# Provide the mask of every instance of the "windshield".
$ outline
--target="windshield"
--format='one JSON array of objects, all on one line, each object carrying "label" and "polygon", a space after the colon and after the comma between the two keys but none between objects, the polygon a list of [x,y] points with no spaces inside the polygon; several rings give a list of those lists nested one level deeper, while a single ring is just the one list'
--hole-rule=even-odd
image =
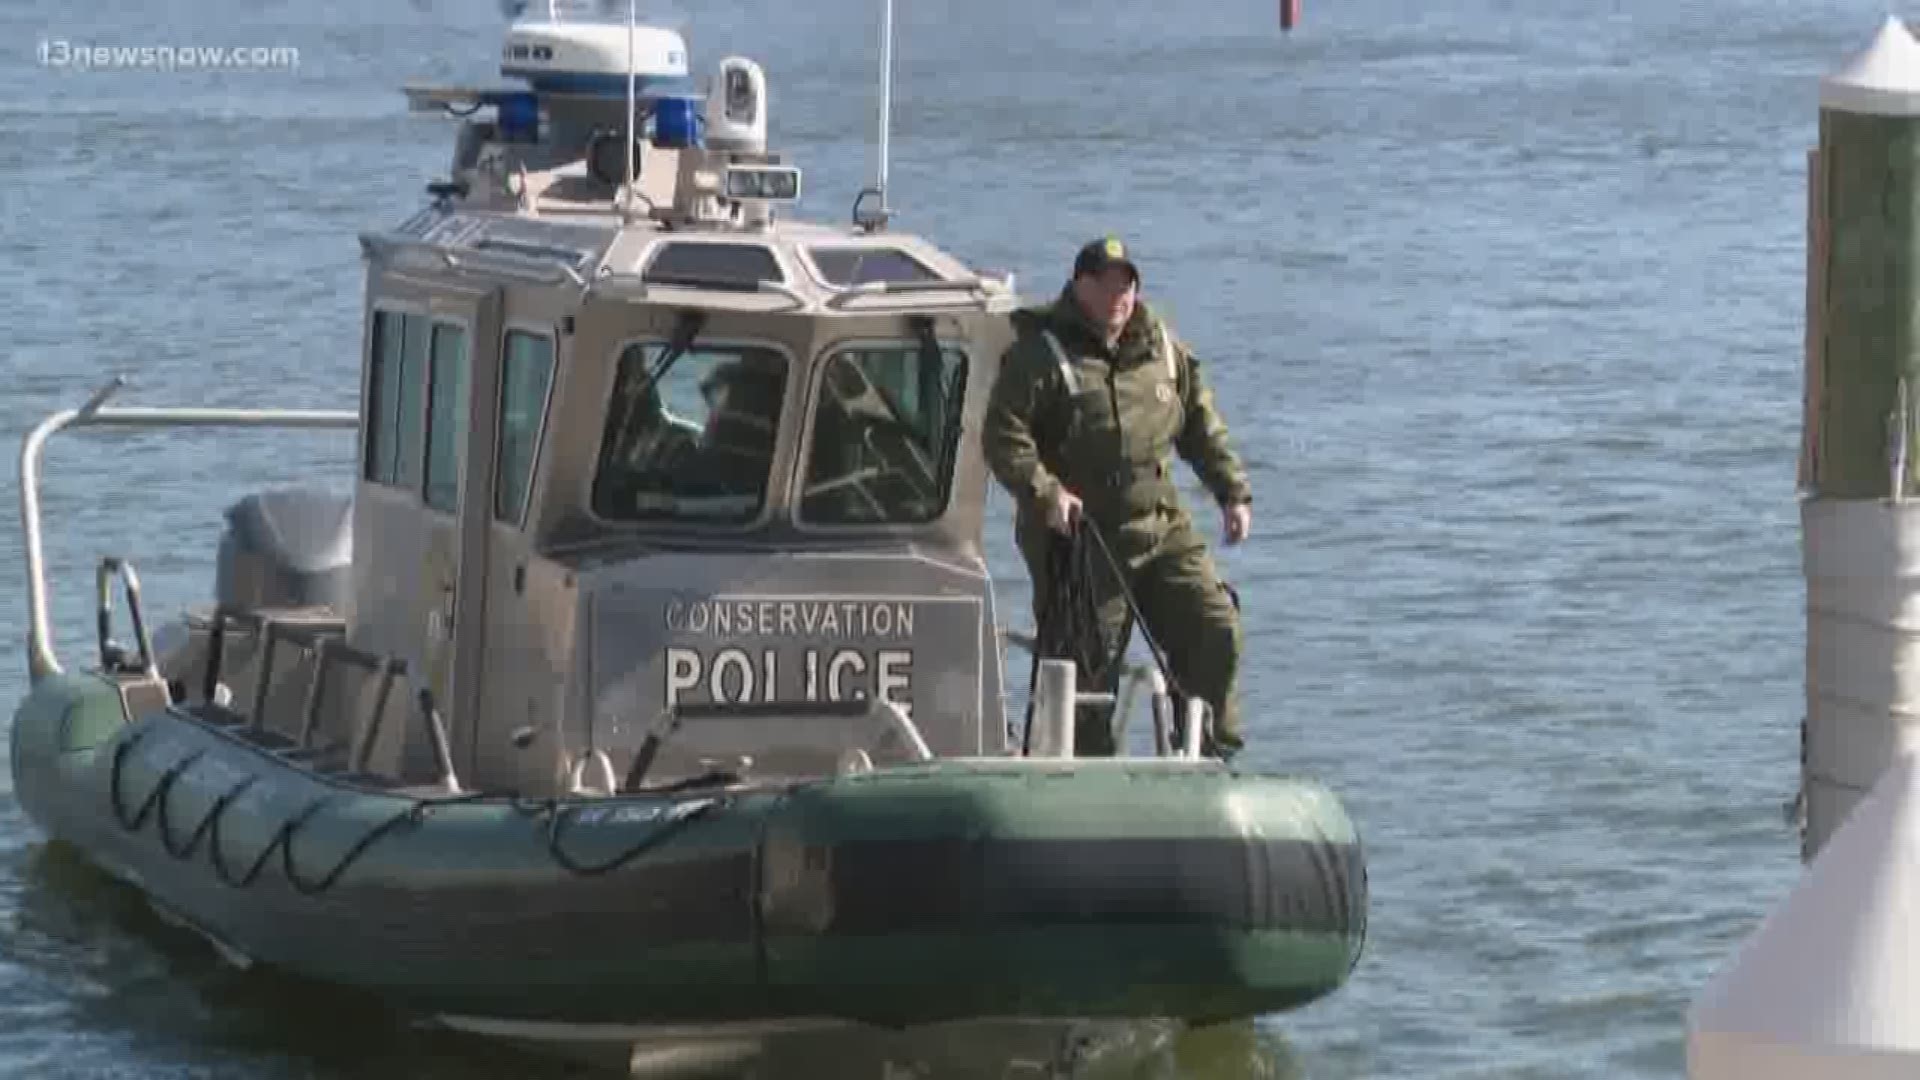
[{"label": "windshield", "polygon": [[945,510],[952,483],[965,379],[965,355],[958,350],[936,348],[928,341],[840,349],[827,361],[817,402],[801,512],[805,520],[823,525],[925,523]]},{"label": "windshield", "polygon": [[[779,353],[763,347],[696,344],[673,356],[668,343],[638,343],[628,346],[620,358],[605,425],[592,496],[593,512],[610,521],[652,521],[743,522],[757,516],[764,501],[786,379],[786,363]],[[663,372],[657,371],[663,358],[669,361]]]}]

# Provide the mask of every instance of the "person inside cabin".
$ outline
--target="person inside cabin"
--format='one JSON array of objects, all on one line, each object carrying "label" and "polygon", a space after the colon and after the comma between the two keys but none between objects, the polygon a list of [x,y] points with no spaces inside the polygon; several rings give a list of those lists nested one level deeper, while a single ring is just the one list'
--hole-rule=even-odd
[{"label": "person inside cabin", "polygon": [[642,473],[668,475],[685,465],[697,448],[700,431],[697,425],[673,414],[666,406],[658,387],[649,383],[644,386],[631,406],[622,429],[620,456],[631,470]]},{"label": "person inside cabin", "polygon": [[785,382],[777,360],[750,352],[716,366],[700,384],[709,411],[697,442],[697,473],[704,486],[711,485],[728,495],[762,495],[770,472]]},{"label": "person inside cabin", "polygon": [[650,501],[671,494],[675,476],[688,467],[698,449],[700,428],[669,411],[657,386],[644,379],[622,380],[607,419],[607,430],[602,443],[602,459],[595,475],[594,505],[604,514],[623,518]]},{"label": "person inside cabin", "polygon": [[[1050,304],[1014,313],[1017,338],[1004,355],[985,419],[982,440],[987,465],[1016,503],[1015,535],[1032,579],[1035,617],[1047,608],[1050,536],[1070,535],[1081,522],[1096,528],[1117,560],[1151,637],[1163,650],[1178,688],[1209,703],[1214,719],[1202,750],[1229,757],[1244,744],[1234,692],[1242,641],[1238,608],[1176,488],[1170,461],[1176,453],[1191,465],[1218,506],[1226,543],[1239,543],[1250,532],[1252,491],[1247,471],[1229,441],[1227,428],[1196,359],[1140,294],[1141,273],[1122,242],[1109,236],[1081,247],[1062,293]],[[1106,656],[1119,653],[1129,613],[1110,569],[1100,566],[1099,624]],[[1107,711],[1089,709],[1076,714],[1076,747],[1086,754],[1113,754],[1117,743]],[[1101,687],[1111,684],[1112,665],[1080,676]]]}]

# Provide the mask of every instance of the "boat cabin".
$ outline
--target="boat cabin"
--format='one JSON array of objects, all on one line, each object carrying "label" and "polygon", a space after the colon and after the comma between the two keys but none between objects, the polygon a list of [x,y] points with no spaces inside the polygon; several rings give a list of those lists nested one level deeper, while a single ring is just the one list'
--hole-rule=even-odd
[{"label": "boat cabin", "polygon": [[[976,449],[980,415],[1010,333],[1013,286],[864,210],[844,228],[782,218],[799,193],[800,171],[766,150],[767,93],[762,71],[747,59],[723,59],[703,97],[685,93],[684,47],[671,32],[642,28],[634,40],[655,65],[632,85],[580,86],[581,50],[596,46],[612,66],[626,27],[522,23],[510,36],[502,70],[527,78],[527,90],[413,89],[415,106],[464,111],[450,176],[432,185],[433,204],[392,229],[368,234],[358,471],[351,509],[339,655],[372,658],[336,708],[319,708],[306,741],[352,746],[358,771],[532,794],[683,782],[706,776],[810,776],[897,758],[1004,753],[1000,641],[980,537],[989,476]],[[289,698],[281,709],[261,701],[269,726],[299,715],[298,679],[271,676]],[[419,697],[434,723],[395,721]],[[221,600],[230,609],[269,602],[240,589]],[[569,76],[539,70],[542,55],[574,65]]]}]

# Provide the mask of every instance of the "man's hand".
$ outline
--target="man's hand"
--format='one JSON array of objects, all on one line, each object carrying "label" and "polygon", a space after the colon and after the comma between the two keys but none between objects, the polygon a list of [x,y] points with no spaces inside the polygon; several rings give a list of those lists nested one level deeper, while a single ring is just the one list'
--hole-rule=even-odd
[{"label": "man's hand", "polygon": [[1249,535],[1251,526],[1251,508],[1249,503],[1237,503],[1223,507],[1223,528],[1226,544],[1231,545],[1239,543]]},{"label": "man's hand", "polygon": [[1082,503],[1080,499],[1062,486],[1056,490],[1046,508],[1046,523],[1049,528],[1064,535],[1070,534],[1072,524],[1078,520],[1082,511]]}]

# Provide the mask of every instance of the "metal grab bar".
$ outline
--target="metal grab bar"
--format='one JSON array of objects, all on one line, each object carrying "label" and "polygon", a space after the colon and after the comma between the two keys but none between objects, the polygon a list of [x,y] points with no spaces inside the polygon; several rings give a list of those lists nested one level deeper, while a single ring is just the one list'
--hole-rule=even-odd
[{"label": "metal grab bar", "polygon": [[809,719],[864,720],[897,739],[911,761],[929,761],[935,757],[915,724],[902,708],[889,700],[876,697],[863,700],[825,701],[784,701],[720,703],[685,703],[665,707],[652,719],[620,785],[622,792],[635,790],[651,768],[661,748],[682,729],[686,721],[716,720]]},{"label": "metal grab bar", "polygon": [[[1121,677],[1118,694],[1076,692],[1076,700],[1085,704],[1115,704],[1116,734],[1123,736],[1130,722],[1134,699],[1142,681],[1147,685],[1154,729],[1155,753],[1160,756],[1173,755],[1177,748],[1173,746],[1173,708],[1165,678],[1157,666],[1127,662],[1123,659],[1116,662]],[[1003,640],[1032,654],[1037,647],[1035,634],[1011,628],[1002,628],[998,634]],[[1030,694],[1036,688],[1029,687]]]},{"label": "metal grab bar", "polygon": [[459,794],[462,789],[455,772],[451,757],[450,740],[443,717],[436,706],[432,689],[423,687],[417,692],[417,702],[430,744],[438,774],[436,784],[449,794]]},{"label": "metal grab bar", "polygon": [[39,469],[46,441],[55,433],[70,426],[103,426],[149,428],[182,427],[258,427],[348,429],[359,426],[358,411],[332,410],[255,410],[249,409],[140,407],[110,409],[101,407],[108,398],[127,384],[124,377],[116,376],[93,393],[81,407],[50,414],[24,438],[19,460],[21,510],[27,568],[27,594],[29,611],[28,662],[29,678],[35,682],[63,671],[52,648],[39,501]]},{"label": "metal grab bar", "polygon": [[960,298],[934,302],[939,307],[976,307],[990,311],[998,304],[1013,303],[1013,294],[1009,281],[984,275],[959,279],[939,279],[904,281],[867,281],[844,287],[829,297],[824,304],[830,310],[838,311],[859,300],[880,297],[908,297],[919,294],[958,293]]},{"label": "metal grab bar", "polygon": [[559,249],[549,254],[535,254],[483,247],[457,248],[420,240],[397,240],[387,237],[373,237],[362,240],[362,251],[370,257],[389,259],[402,266],[426,270],[442,268],[456,274],[494,274],[536,284],[556,284],[566,279],[578,287],[585,287],[586,279],[566,259],[571,253]]},{"label": "metal grab bar", "polygon": [[655,288],[691,289],[747,295],[772,294],[788,300],[788,306],[757,314],[782,314],[810,309],[814,304],[811,299],[790,285],[764,279],[745,282],[722,278],[703,278],[695,275],[649,276],[625,271],[602,270],[586,287],[589,294],[605,294],[617,299],[649,300]]},{"label": "metal grab bar", "polygon": [[110,672],[125,671],[124,653],[113,645],[111,638],[112,620],[112,601],[111,582],[116,575],[121,579],[134,632],[140,673],[149,678],[159,680],[159,672],[150,635],[143,614],[138,576],[131,564],[117,557],[109,556],[102,559],[96,571],[97,605],[97,642],[102,670]]},{"label": "metal grab bar", "polygon": [[940,292],[965,292],[970,299],[987,297],[985,279],[973,277],[962,279],[942,279],[902,281],[872,280],[847,286],[831,296],[825,303],[828,308],[838,310],[854,300],[876,296]]}]

